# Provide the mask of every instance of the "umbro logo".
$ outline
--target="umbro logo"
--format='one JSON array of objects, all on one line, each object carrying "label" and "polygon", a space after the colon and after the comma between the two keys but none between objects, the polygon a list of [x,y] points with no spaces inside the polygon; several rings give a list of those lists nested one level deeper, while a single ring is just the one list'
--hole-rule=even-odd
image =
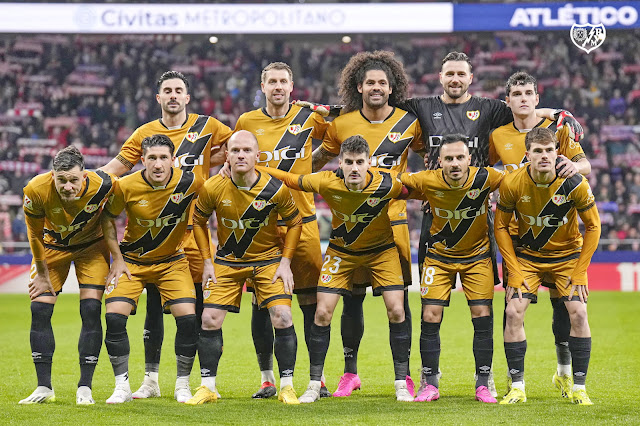
[{"label": "umbro logo", "polygon": [[432,372],[432,368],[428,367],[423,367],[422,369],[422,373],[426,375],[430,375]]},{"label": "umbro logo", "polygon": [[353,349],[348,347],[344,347],[343,350],[345,356],[351,354],[353,351]]},{"label": "umbro logo", "polygon": [[531,201],[531,197],[527,195],[522,195],[520,199],[520,202],[525,203],[529,203]]},{"label": "umbro logo", "polygon": [[265,130],[260,128],[255,131],[255,133],[257,136],[261,136],[264,135]]},{"label": "umbro logo", "polygon": [[210,372],[210,370],[205,368],[201,368],[201,370],[200,371],[202,376],[207,376]]},{"label": "umbro logo", "polygon": [[577,376],[581,377],[587,375],[585,374],[587,373],[578,371],[573,373],[576,377]]},{"label": "umbro logo", "polygon": [[432,115],[433,119],[442,119],[442,115],[444,115],[440,112],[434,112]]},{"label": "umbro logo", "polygon": [[338,202],[340,202],[342,199],[342,197],[338,195],[333,195],[333,199]]},{"label": "umbro logo", "polygon": [[485,372],[485,373],[490,371],[491,368],[492,367],[484,365],[486,366],[482,366],[478,368],[483,372]]},{"label": "umbro logo", "polygon": [[285,370],[284,369],[281,373],[281,377],[289,377],[293,376],[293,370],[289,369]]},{"label": "umbro logo", "polygon": [[222,199],[222,203],[224,207],[229,207],[232,203],[232,201],[228,199],[224,199],[223,201]]},{"label": "umbro logo", "polygon": [[512,143],[508,143],[504,145],[505,150],[511,150],[513,148],[513,144]]},{"label": "umbro logo", "polygon": [[141,200],[137,203],[138,205],[143,207],[148,205],[149,203],[148,201],[143,199],[144,200]]},{"label": "umbro logo", "polygon": [[509,371],[509,372],[512,376],[519,373],[521,371],[517,369],[512,369],[510,370]]},{"label": "umbro logo", "polygon": [[434,194],[436,197],[440,197],[441,198],[445,196],[444,192],[440,191],[435,191]]},{"label": "umbro logo", "polygon": [[98,357],[94,356],[89,356],[85,357],[85,362],[89,364],[96,364],[98,360]]},{"label": "umbro logo", "polygon": [[62,212],[62,208],[57,207],[52,209],[52,213],[57,214]]}]

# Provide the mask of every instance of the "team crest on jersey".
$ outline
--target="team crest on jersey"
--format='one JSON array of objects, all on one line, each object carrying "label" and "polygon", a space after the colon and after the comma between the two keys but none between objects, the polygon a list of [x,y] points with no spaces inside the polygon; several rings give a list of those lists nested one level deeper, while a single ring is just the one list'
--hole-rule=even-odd
[{"label": "team crest on jersey", "polygon": [[209,298],[211,293],[211,290],[204,290],[203,293],[203,299],[205,300]]},{"label": "team crest on jersey", "polygon": [[480,114],[479,110],[476,110],[472,111],[468,111],[467,110],[466,115],[470,120],[474,121],[478,119],[480,115]]},{"label": "team crest on jersey", "polygon": [[299,124],[288,125],[288,131],[294,135],[296,135],[301,132],[302,128],[303,127]]},{"label": "team crest on jersey", "polygon": [[105,295],[107,295],[111,293],[115,288],[115,286],[114,284],[110,284],[106,286],[105,291]]},{"label": "team crest on jersey", "polygon": [[426,296],[428,294],[429,288],[425,285],[420,287],[420,291],[422,296]]},{"label": "team crest on jersey", "polygon": [[98,205],[96,204],[88,204],[90,205],[86,205],[83,210],[87,213],[91,213],[95,212],[98,208]]},{"label": "team crest on jersey", "polygon": [[400,132],[390,132],[388,135],[389,140],[394,143],[395,143],[400,140],[401,134]]},{"label": "team crest on jersey", "polygon": [[467,192],[467,197],[475,200],[480,194],[480,190],[478,189],[474,189]]},{"label": "team crest on jersey", "polygon": [[553,203],[559,206],[560,205],[565,203],[566,202],[566,198],[564,195],[560,194],[554,194],[551,199]]},{"label": "team crest on jersey", "polygon": [[197,132],[190,132],[186,134],[185,139],[186,139],[190,142],[194,143],[198,138],[199,137],[199,133]]},{"label": "team crest on jersey", "polygon": [[33,203],[31,199],[26,195],[24,197],[24,203],[23,201],[24,208],[31,210],[33,207]]},{"label": "team crest on jersey", "polygon": [[368,198],[367,201],[366,201],[369,206],[374,207],[379,204],[380,200],[380,198]]},{"label": "team crest on jersey", "polygon": [[322,274],[321,277],[321,281],[324,285],[325,284],[329,283],[332,279],[332,275],[328,274]]},{"label": "team crest on jersey", "polygon": [[171,195],[171,201],[177,204],[181,202],[184,196],[184,194],[182,193],[176,193]]},{"label": "team crest on jersey", "polygon": [[252,204],[255,209],[259,211],[260,211],[266,206],[267,202],[264,200],[254,200]]}]

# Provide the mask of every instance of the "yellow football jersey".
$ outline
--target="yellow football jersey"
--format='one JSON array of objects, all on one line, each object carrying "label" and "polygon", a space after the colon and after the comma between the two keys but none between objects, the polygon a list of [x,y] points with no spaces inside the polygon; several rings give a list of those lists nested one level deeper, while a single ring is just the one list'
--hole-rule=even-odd
[{"label": "yellow football jersey", "polygon": [[345,185],[344,179],[332,171],[322,171],[313,174],[300,176],[298,180],[298,186],[305,191],[314,192],[320,194],[329,206],[332,212],[332,228],[330,236],[330,246],[350,254],[357,254],[394,244],[393,234],[388,213],[388,205],[390,200],[400,195],[404,186],[387,172],[368,171],[368,182],[365,188],[360,191],[351,191]]},{"label": "yellow football jersey", "polygon": [[[372,167],[388,169],[398,172],[405,172],[407,168],[407,159],[409,146],[415,151],[424,149],[421,130],[417,117],[411,113],[395,107],[390,116],[382,122],[372,122],[365,118],[359,110],[350,112],[335,118],[327,130],[322,146],[323,149],[334,154],[339,154],[342,142],[350,136],[361,135],[366,139],[370,147]],[[389,207],[389,215],[393,224],[407,223],[406,206],[406,200],[391,200]]]},{"label": "yellow football jersey", "polygon": [[[259,166],[272,167],[288,172],[300,174],[308,174],[312,172],[312,139],[322,139],[329,124],[323,117],[307,108],[291,105],[286,115],[281,118],[273,118],[269,116],[265,108],[259,109],[242,114],[236,124],[235,131],[246,130],[254,134],[258,141],[260,151]],[[305,223],[315,218],[315,206],[312,194],[294,190],[290,191]]]},{"label": "yellow football jersey", "polygon": [[[513,121],[508,124],[495,129],[490,135],[489,146],[489,154],[490,164],[494,165],[500,161],[504,166],[505,170],[510,171],[521,167],[528,162],[526,156],[525,139],[527,132],[523,132],[516,128]],[[558,153],[565,156],[575,162],[586,157],[579,142],[574,141],[570,136],[567,126],[563,126],[556,134],[559,142]],[[554,129],[556,123],[548,119],[543,119],[535,126],[537,127]]]},{"label": "yellow football jersey", "polygon": [[423,194],[429,202],[433,215],[429,239],[427,256],[437,258],[453,258],[457,260],[468,259],[484,255],[489,256],[489,244],[487,217],[487,212],[490,208],[489,199],[491,192],[498,188],[504,177],[504,173],[490,167],[483,168],[469,167],[469,177],[461,187],[452,187],[445,181],[442,169],[428,170],[410,174],[404,173],[398,175],[403,184]]},{"label": "yellow football jersey", "polygon": [[552,183],[544,185],[535,183],[530,175],[530,165],[526,165],[515,172],[508,175],[501,184],[499,194],[498,209],[508,213],[515,213],[518,219],[519,255],[531,256],[537,258],[560,258],[578,254],[583,244],[583,238],[578,225],[577,212],[583,212],[599,222],[594,197],[587,180],[579,174],[567,179],[557,177]]},{"label": "yellow football jersey", "polygon": [[210,161],[212,148],[223,144],[227,142],[232,133],[231,129],[213,117],[189,113],[186,122],[178,129],[168,129],[160,119],[147,123],[138,128],[134,132],[125,142],[116,158],[130,169],[139,161],[142,155],[141,143],[144,138],[156,134],[163,134],[169,137],[175,145],[175,166],[186,171],[192,171],[203,181],[209,178]]},{"label": "yellow football jersey", "polygon": [[286,222],[300,216],[290,191],[281,181],[266,174],[260,172],[259,178],[251,188],[241,188],[236,186],[232,179],[216,175],[209,179],[204,185],[196,204],[194,215],[196,223],[205,223],[215,209],[218,226],[217,231],[218,245],[215,262],[230,265],[239,265],[267,261],[279,258],[282,254],[283,242],[277,227],[278,214]]},{"label": "yellow football jersey", "polygon": [[48,172],[37,176],[30,180],[24,189],[23,208],[26,216],[37,218],[44,218],[44,247],[68,249],[94,241],[102,236],[99,217],[103,207],[114,190],[115,178],[105,172],[99,171],[88,171],[81,194],[77,199],[69,203],[63,203],[55,187],[52,173]]},{"label": "yellow football jersey", "polygon": [[154,187],[144,176],[144,170],[129,175],[117,181],[115,191],[105,207],[106,213],[116,217],[125,209],[128,219],[120,249],[125,259],[143,263],[153,263],[166,260],[182,252],[182,247],[187,228],[191,203],[196,198],[202,182],[193,172],[180,170],[174,167],[169,182],[163,187]]}]

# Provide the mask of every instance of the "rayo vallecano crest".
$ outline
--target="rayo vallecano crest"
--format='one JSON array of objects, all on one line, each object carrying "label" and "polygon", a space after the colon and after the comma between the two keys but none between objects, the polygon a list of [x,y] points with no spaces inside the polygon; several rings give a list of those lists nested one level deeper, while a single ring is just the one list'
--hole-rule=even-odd
[{"label": "rayo vallecano crest", "polygon": [[576,46],[589,54],[592,51],[602,45],[606,37],[606,30],[603,24],[601,23],[597,25],[589,24],[573,24],[570,31],[570,36],[572,41]]}]

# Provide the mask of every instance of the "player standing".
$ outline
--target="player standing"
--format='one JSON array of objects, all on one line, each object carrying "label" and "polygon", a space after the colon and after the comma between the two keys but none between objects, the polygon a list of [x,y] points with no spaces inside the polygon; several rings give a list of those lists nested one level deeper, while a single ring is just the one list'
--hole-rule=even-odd
[{"label": "player standing", "polygon": [[389,337],[394,366],[396,397],[397,401],[414,401],[407,387],[409,348],[409,333],[404,311],[404,289],[403,276],[387,210],[390,199],[400,196],[404,187],[387,172],[369,172],[370,158],[369,143],[357,134],[342,142],[339,158],[339,170],[335,172],[326,171],[305,175],[297,175],[270,168],[261,168],[278,178],[291,188],[320,194],[332,210],[332,228],[329,246],[326,252],[318,288],[318,304],[309,344],[310,372],[310,384],[300,399],[300,403],[312,403],[320,398],[321,377],[330,340],[330,325],[334,310],[341,295],[349,294],[352,288],[354,271],[362,267],[370,272],[374,295],[383,295],[389,321]]},{"label": "player standing", "polygon": [[[224,152],[221,148],[233,132],[228,127],[212,117],[187,113],[186,108],[190,101],[189,82],[182,73],[175,71],[167,71],[158,79],[156,99],[161,108],[161,118],[142,125],[125,142],[117,156],[101,169],[120,176],[132,169],[142,156],[141,142],[144,138],[157,134],[163,134],[169,137],[176,148],[175,155],[175,166],[185,171],[193,171],[203,182],[208,179],[210,168],[222,162]],[[145,363],[145,378],[140,388],[133,394],[133,398],[160,397],[158,374],[164,330],[161,301],[160,295],[154,285],[145,286],[147,293],[146,317],[144,328]],[[187,231],[188,237],[183,248],[186,254],[197,295],[196,310],[198,324],[202,311],[202,292],[200,282],[202,275],[203,261],[191,233],[191,215]]]},{"label": "player standing", "polygon": [[[274,62],[263,68],[261,76],[261,90],[265,95],[266,107],[242,114],[237,121],[235,131],[247,130],[257,138],[260,151],[258,164],[297,174],[311,174],[312,139],[322,139],[328,125],[320,115],[302,107],[290,104],[290,96],[293,89],[293,76],[290,66],[281,62]],[[316,292],[322,261],[319,232],[316,218],[313,194],[293,190],[291,192],[302,217],[302,235],[291,262],[295,285],[294,291],[303,314],[305,340],[308,344],[310,328],[313,323],[317,301]],[[252,398],[267,398],[276,394],[275,379],[273,372],[273,355],[274,337],[269,314],[266,309],[259,309],[254,299],[251,324],[253,340],[261,373],[261,388]],[[331,396],[323,383],[321,396]],[[280,222],[283,235],[287,228]]]},{"label": "player standing", "polygon": [[466,137],[460,134],[444,135],[440,144],[439,169],[399,175],[399,179],[408,187],[417,190],[426,197],[434,214],[429,237],[429,247],[423,267],[421,293],[423,308],[420,347],[424,380],[415,401],[433,401],[439,399],[438,378],[440,351],[440,330],[444,307],[449,305],[451,291],[459,274],[469,307],[474,330],[473,345],[476,372],[475,399],[487,403],[497,402],[488,389],[493,353],[493,318],[491,313],[494,290],[493,269],[489,244],[487,216],[490,194],[499,186],[505,174],[489,167],[479,168],[469,166],[471,160]]},{"label": "player standing", "polygon": [[33,260],[30,275],[29,291],[32,319],[30,335],[31,350],[39,385],[32,394],[18,403],[23,404],[54,402],[55,396],[51,381],[51,369],[55,343],[51,320],[55,304],[68,275],[71,262],[74,263],[80,290],[80,312],[82,323],[78,345],[80,365],[80,377],[75,402],[80,405],[94,405],[91,389],[92,380],[102,344],[101,306],[105,280],[109,272],[109,253],[100,228],[99,216],[113,189],[113,178],[102,171],[85,171],[84,158],[76,147],[70,146],[56,153],[53,162],[53,170],[37,176],[30,180],[24,190],[23,206]]},{"label": "player standing", "polygon": [[[318,171],[329,161],[339,155],[341,143],[353,135],[361,135],[369,143],[372,166],[400,172],[406,171],[409,147],[424,157],[424,147],[420,127],[416,116],[395,106],[406,99],[408,83],[402,64],[394,58],[392,51],[360,52],[351,58],[341,73],[339,93],[345,106],[341,115],[333,120],[322,144],[313,154],[313,170]],[[344,373],[333,396],[348,396],[362,385],[357,372],[357,354],[364,330],[363,303],[366,293],[366,286],[371,284],[371,276],[361,270],[355,275],[352,294],[343,296],[344,305],[341,326],[345,364]],[[408,302],[408,288],[411,284],[411,255],[406,208],[406,200],[391,200],[388,211],[402,268],[405,288],[404,305],[406,323],[411,341],[411,312]],[[407,384],[410,393],[414,395],[413,382],[407,375]]]},{"label": "player standing", "polygon": [[[196,205],[194,216],[194,234],[205,264],[203,277],[204,309],[198,344],[202,382],[193,398],[186,403],[196,405],[217,400],[216,376],[223,345],[222,325],[227,312],[239,312],[243,286],[246,279],[251,282],[258,307],[268,311],[275,330],[274,349],[280,371],[280,389],[279,400],[287,404],[299,404],[293,386],[293,374],[296,360],[297,340],[291,313],[291,296],[294,286],[291,264],[302,229],[302,221],[290,191],[281,182],[265,173],[256,172],[255,165],[260,155],[257,139],[249,131],[238,131],[228,141],[227,159],[230,170],[230,179],[217,174],[206,182]],[[211,256],[207,224],[212,212],[216,210],[218,240],[219,244],[215,259],[215,271]],[[278,216],[286,223],[287,231],[282,241],[277,221]]]},{"label": "player standing", "polygon": [[[443,95],[424,98],[416,98],[410,99],[399,105],[415,114],[418,118],[423,132],[428,135],[425,159],[425,165],[428,170],[437,168],[438,151],[442,135],[456,133],[460,133],[468,137],[468,144],[471,157],[471,165],[477,167],[489,166],[489,132],[493,129],[509,123],[513,120],[512,113],[506,104],[500,100],[474,96],[467,91],[473,80],[472,66],[466,54],[458,52],[450,52],[444,57],[439,75],[443,91]],[[582,128],[568,111],[544,108],[536,110],[536,114],[556,120],[559,127],[567,124],[578,141],[582,136]],[[418,255],[420,266],[424,262],[432,217],[429,212],[424,215]],[[496,284],[499,284],[495,259],[496,249],[492,230],[493,210],[488,214]],[[493,395],[498,396],[492,378],[489,385]],[[559,326],[569,329],[568,322]]]},{"label": "player standing", "polygon": [[[525,165],[528,161],[526,156],[525,137],[530,130],[536,128],[548,128],[555,131],[555,123],[548,119],[541,119],[534,113],[539,101],[536,78],[524,72],[517,72],[510,76],[506,84],[506,102],[513,114],[513,122],[497,128],[491,133],[489,141],[489,163],[494,164],[501,162],[506,170],[514,170]],[[549,287],[550,299],[553,309],[553,320],[552,324],[558,363],[552,381],[565,398],[570,396],[572,387],[571,360],[568,344],[570,328],[569,315],[554,284],[543,281],[542,285]],[[556,135],[559,141],[558,152],[559,163],[556,168],[559,177],[570,178],[579,173],[585,176],[591,172],[591,166],[579,143],[572,139],[567,126],[557,130]],[[513,242],[517,245],[518,230],[517,221],[513,218],[509,229]],[[506,265],[503,260],[503,281],[508,282],[508,275]],[[508,379],[507,394],[510,390],[510,379]]]},{"label": "player standing", "polygon": [[[202,182],[195,173],[173,167],[175,148],[169,136],[158,134],[143,139],[141,144],[144,169],[120,179],[117,183],[114,193],[105,207],[102,217],[102,226],[106,241],[113,258],[106,293],[106,329],[105,343],[114,372],[116,385],[113,393],[106,402],[112,404],[128,402],[132,399],[128,376],[129,342],[126,328],[128,317],[136,309],[138,298],[147,284],[157,287],[163,302],[163,309],[170,310],[176,321],[175,349],[177,366],[177,375],[174,396],[178,402],[185,402],[192,397],[189,386],[189,377],[195,357],[197,341],[195,301],[196,294],[183,248],[192,201],[196,198]],[[118,246],[115,219],[123,210],[127,213],[128,221],[122,243]]]},{"label": "player standing", "polygon": [[[600,221],[595,201],[587,180],[578,173],[570,178],[561,178],[556,171],[557,147],[558,141],[551,129],[535,128],[526,135],[525,141],[528,164],[506,177],[501,186],[495,225],[495,235],[509,272],[506,295],[506,326],[504,332],[505,352],[512,379],[512,388],[500,403],[505,404],[526,402],[524,379],[524,362],[527,345],[524,327],[524,316],[529,303],[537,303],[537,290],[543,279],[554,283],[569,313],[571,325],[570,336],[568,340],[572,363],[574,384],[571,393],[572,402],[582,405],[593,405],[585,390],[585,384],[591,349],[591,336],[587,316],[586,300],[588,295],[587,268],[599,242],[600,232]],[[518,221],[519,246],[515,251],[509,232],[509,224],[515,211]],[[577,215],[583,221],[585,228],[584,240],[579,230]]]}]

